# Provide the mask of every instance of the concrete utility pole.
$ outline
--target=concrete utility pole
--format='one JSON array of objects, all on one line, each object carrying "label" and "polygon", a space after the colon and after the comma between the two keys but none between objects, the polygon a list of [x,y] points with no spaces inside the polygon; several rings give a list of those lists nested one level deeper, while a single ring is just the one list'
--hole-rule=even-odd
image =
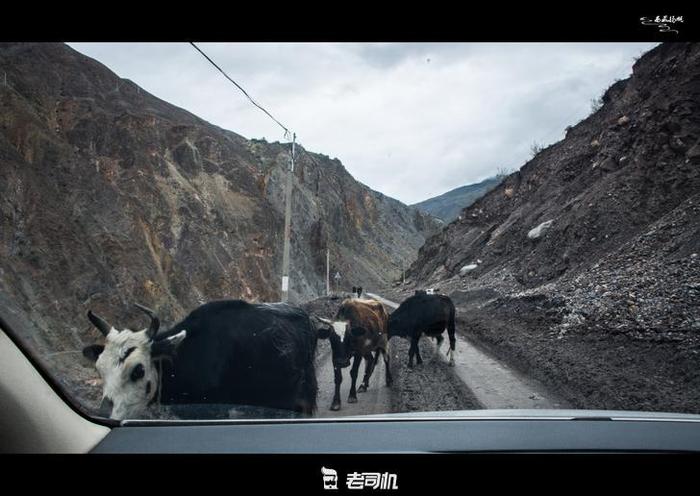
[{"label": "concrete utility pole", "polygon": [[294,132],[293,137],[291,153],[287,174],[285,209],[284,247],[283,250],[282,275],[282,301],[287,303],[289,295],[289,275],[290,253],[291,217],[291,209],[293,178],[295,155],[295,145],[296,135]]},{"label": "concrete utility pole", "polygon": [[327,247],[326,254],[326,296],[330,296],[330,266],[329,262],[330,258],[329,254],[329,250]]}]

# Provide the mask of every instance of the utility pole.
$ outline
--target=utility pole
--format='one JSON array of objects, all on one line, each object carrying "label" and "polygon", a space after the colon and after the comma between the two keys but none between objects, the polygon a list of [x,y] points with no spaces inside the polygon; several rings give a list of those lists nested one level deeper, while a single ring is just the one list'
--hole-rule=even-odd
[{"label": "utility pole", "polygon": [[295,157],[295,146],[296,134],[293,132],[293,137],[290,160],[287,173],[287,180],[285,194],[286,194],[285,203],[285,217],[284,240],[282,271],[282,301],[287,303],[289,294],[289,274],[290,252],[291,218],[291,207],[294,165]]},{"label": "utility pole", "polygon": [[330,259],[329,254],[329,250],[327,247],[326,254],[326,296],[330,296],[330,266],[329,261]]}]

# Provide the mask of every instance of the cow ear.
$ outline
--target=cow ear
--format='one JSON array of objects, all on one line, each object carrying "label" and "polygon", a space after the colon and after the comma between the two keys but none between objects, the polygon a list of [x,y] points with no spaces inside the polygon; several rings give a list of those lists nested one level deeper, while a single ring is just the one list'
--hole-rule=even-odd
[{"label": "cow ear", "polygon": [[85,347],[82,352],[83,356],[87,358],[93,362],[96,362],[99,356],[104,350],[104,346],[102,345],[95,344]]},{"label": "cow ear", "polygon": [[152,342],[151,349],[151,354],[153,358],[165,355],[172,355],[180,344],[184,341],[187,331],[184,330],[172,336],[155,341]]},{"label": "cow ear", "polygon": [[353,327],[351,330],[352,335],[356,337],[358,337],[363,335],[367,332],[366,331],[364,328],[358,327]]}]

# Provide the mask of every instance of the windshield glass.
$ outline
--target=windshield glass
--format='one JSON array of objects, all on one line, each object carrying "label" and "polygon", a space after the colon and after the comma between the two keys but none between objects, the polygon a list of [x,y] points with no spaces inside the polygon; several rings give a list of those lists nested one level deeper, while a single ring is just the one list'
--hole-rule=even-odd
[{"label": "windshield glass", "polygon": [[700,413],[700,133],[699,110],[700,45],[692,43],[338,43],[0,43],[0,315],[73,400],[95,416],[124,419],[320,418],[391,413],[507,409],[573,409]]}]

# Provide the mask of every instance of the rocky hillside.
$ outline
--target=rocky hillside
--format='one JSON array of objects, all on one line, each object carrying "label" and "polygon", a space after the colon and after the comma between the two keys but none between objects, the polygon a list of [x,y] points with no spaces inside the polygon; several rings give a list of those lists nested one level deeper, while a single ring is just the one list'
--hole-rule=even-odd
[{"label": "rocky hillside", "polygon": [[477,183],[467,185],[454,189],[443,194],[412,205],[414,207],[424,212],[434,216],[442,220],[447,223],[451,222],[458,217],[463,209],[469,206],[488,192],[494,188],[502,181],[503,177],[492,177]]},{"label": "rocky hillside", "polygon": [[541,151],[518,171],[463,212],[462,219],[453,222],[427,241],[410,270],[410,278],[420,285],[437,283],[462,304],[465,333],[565,390],[574,404],[582,407],[700,411],[700,163],[700,44],[662,44],[635,61],[631,78],[614,83],[604,94],[602,107],[567,131],[565,139]]},{"label": "rocky hillside", "polygon": [[[88,307],[123,325],[143,326],[142,319],[131,305],[135,300],[156,308],[169,324],[202,302],[220,298],[277,301],[280,296],[285,171],[289,158],[289,144],[251,140],[213,125],[150,94],[91,59],[62,44],[4,44],[0,46],[0,70],[7,75],[7,85],[0,83],[0,313],[24,330],[38,348],[56,353],[78,349],[97,335],[84,317]],[[325,293],[325,249],[330,249],[331,267],[343,275],[342,286],[376,286],[399,276],[402,262],[412,260],[428,235],[436,232],[434,219],[356,182],[339,161],[320,154],[300,153],[294,179],[290,300],[301,301]]]}]

